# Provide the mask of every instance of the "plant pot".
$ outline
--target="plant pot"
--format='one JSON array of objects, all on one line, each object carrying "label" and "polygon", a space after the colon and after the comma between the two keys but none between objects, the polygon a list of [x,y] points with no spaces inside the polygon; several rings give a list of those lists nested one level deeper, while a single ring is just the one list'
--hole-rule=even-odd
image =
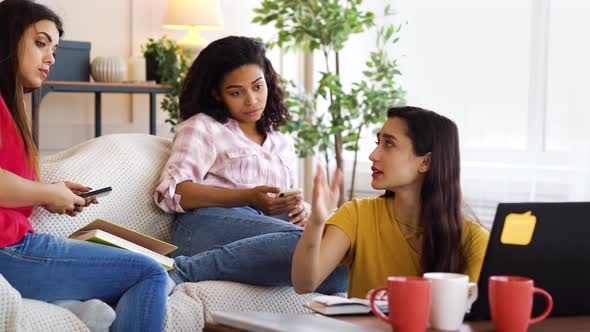
[{"label": "plant pot", "polygon": [[154,53],[147,53],[146,55],[145,53],[146,65],[146,77],[147,81],[156,81],[156,83],[160,83],[161,78],[158,72],[158,62]]}]

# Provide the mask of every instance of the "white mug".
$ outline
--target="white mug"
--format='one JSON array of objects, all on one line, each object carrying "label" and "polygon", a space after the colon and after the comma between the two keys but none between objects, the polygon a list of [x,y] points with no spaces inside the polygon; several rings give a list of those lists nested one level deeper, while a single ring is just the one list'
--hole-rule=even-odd
[{"label": "white mug", "polygon": [[436,329],[450,331],[459,330],[463,321],[465,313],[470,311],[471,306],[478,296],[478,289],[477,284],[469,282],[469,277],[463,274],[449,273],[441,273],[433,272],[431,273],[425,273],[423,276],[432,280],[431,297],[431,303],[429,320],[430,326]]}]

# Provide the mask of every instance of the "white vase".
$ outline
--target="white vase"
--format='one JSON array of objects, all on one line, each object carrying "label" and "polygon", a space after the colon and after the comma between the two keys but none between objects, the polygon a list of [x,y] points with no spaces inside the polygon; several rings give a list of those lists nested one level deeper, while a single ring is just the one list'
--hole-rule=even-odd
[{"label": "white vase", "polygon": [[91,74],[94,80],[98,82],[120,82],[126,79],[126,63],[122,57],[114,56],[108,56],[106,57],[97,57],[92,61],[91,66]]}]

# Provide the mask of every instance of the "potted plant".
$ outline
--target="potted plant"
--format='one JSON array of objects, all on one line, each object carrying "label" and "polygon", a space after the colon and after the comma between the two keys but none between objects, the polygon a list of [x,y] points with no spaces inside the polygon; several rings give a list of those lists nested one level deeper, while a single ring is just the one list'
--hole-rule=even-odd
[{"label": "potted plant", "polygon": [[160,107],[168,113],[168,117],[165,122],[171,124],[172,132],[179,121],[179,97],[182,91],[182,86],[190,65],[190,60],[192,57],[191,51],[183,49],[173,40],[165,35],[158,39],[149,38],[147,44],[142,46],[142,52],[146,60],[146,75],[148,80],[154,80],[158,83],[173,86],[173,91],[165,95]]},{"label": "potted plant", "polygon": [[[324,0],[310,1],[288,0],[263,0],[260,6],[254,10],[257,16],[252,21],[264,25],[273,24],[278,31],[277,37],[268,43],[269,47],[277,46],[284,49],[301,50],[306,52],[321,51],[324,56],[326,64],[316,88],[311,95],[295,90],[293,83],[289,84],[287,94],[287,104],[292,116],[292,121],[284,127],[284,131],[294,133],[297,147],[300,157],[304,157],[317,151],[324,155],[327,168],[333,155],[337,168],[343,168],[343,150],[354,151],[354,155],[349,200],[353,197],[356,172],[358,144],[364,130],[368,130],[385,121],[386,111],[389,107],[404,103],[404,92],[398,83],[399,71],[397,61],[388,55],[385,47],[396,43],[398,39],[397,34],[402,27],[391,25],[377,27],[374,22],[374,13],[361,10],[362,0]],[[340,79],[339,54],[352,34],[362,32],[373,28],[377,29],[376,47],[366,62],[366,68],[362,71],[364,78],[348,87],[343,86]],[[328,101],[329,105],[326,109],[318,109],[317,105],[320,98]],[[385,10],[385,16],[392,15],[388,5]]]}]

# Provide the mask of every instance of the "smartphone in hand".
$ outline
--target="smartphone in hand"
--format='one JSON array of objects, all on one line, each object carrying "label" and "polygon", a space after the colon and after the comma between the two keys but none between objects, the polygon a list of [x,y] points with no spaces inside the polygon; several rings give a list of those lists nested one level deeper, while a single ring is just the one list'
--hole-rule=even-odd
[{"label": "smartphone in hand", "polygon": [[97,198],[106,196],[112,191],[112,187],[108,186],[110,187],[101,188],[101,189],[94,190],[79,194],[80,197],[85,198]]},{"label": "smartphone in hand", "polygon": [[[300,188],[288,188],[290,189],[285,189],[280,192],[280,193],[276,196],[280,198],[287,197],[293,195],[302,194],[302,189]],[[283,220],[288,221],[289,221],[290,217],[288,215],[290,211],[286,211],[288,212],[280,213],[282,214],[272,216],[272,217]]]},{"label": "smartphone in hand", "polygon": [[298,194],[302,194],[302,189],[300,188],[289,188],[291,189],[286,189],[281,191],[278,195],[278,197],[285,197]]}]

